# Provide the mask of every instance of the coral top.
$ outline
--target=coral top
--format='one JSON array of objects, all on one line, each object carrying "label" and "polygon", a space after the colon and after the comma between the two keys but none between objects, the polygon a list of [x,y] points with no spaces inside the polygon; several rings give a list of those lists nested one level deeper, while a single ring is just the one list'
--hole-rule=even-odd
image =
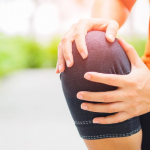
[{"label": "coral top", "polygon": [[[149,33],[147,42],[146,47],[145,53],[144,54],[141,58],[142,60],[150,70],[150,17],[149,19]],[[150,0],[149,1],[150,3]],[[150,15],[150,14],[149,13],[149,15]]]}]

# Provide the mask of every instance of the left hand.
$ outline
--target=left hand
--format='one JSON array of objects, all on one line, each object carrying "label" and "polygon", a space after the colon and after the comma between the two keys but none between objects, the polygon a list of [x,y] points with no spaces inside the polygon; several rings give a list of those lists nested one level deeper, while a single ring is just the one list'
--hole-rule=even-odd
[{"label": "left hand", "polygon": [[118,39],[118,40],[120,44],[123,48],[127,55],[131,63],[131,71],[130,73],[126,75],[122,75],[106,74],[94,72],[89,72],[85,73],[84,78],[91,81],[110,85],[118,87],[119,88],[113,91],[103,92],[91,92],[81,91],[77,93],[77,97],[78,99],[82,99],[87,101],[104,102],[108,102],[106,103],[91,103],[85,102],[81,104],[81,108],[85,110],[94,112],[98,112],[111,113],[117,112],[116,114],[107,116],[108,117],[98,117],[93,119],[93,123],[107,124],[118,123],[134,117],[137,116],[150,112],[150,71],[143,62],[138,55],[136,51],[133,46],[130,45],[122,39]]}]

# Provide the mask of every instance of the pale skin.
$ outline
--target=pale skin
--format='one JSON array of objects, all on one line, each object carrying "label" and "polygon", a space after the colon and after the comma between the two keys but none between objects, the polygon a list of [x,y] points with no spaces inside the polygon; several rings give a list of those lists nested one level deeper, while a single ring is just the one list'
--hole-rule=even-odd
[{"label": "pale skin", "polygon": [[[81,100],[93,101],[102,102],[108,102],[104,104],[81,103],[81,108],[87,111],[98,112],[105,112],[109,113],[118,112],[115,114],[110,116],[104,117],[93,118],[93,123],[107,124],[118,123],[137,116],[150,112],[150,72],[138,55],[134,47],[130,45],[121,38],[118,41],[123,48],[127,55],[131,63],[131,72],[126,75],[121,75],[105,74],[94,72],[89,72],[85,73],[84,78],[93,82],[102,83],[118,87],[118,89],[114,91],[102,92],[93,92],[81,91],[77,94],[77,98]],[[65,62],[67,65],[67,67],[71,67],[73,64],[72,47],[72,43],[75,39],[77,46],[77,48],[83,59],[88,58],[88,52],[85,43],[85,36],[89,31],[93,30],[106,31],[106,38],[109,42],[113,42],[116,36],[118,30],[123,24],[127,18],[129,14],[131,9],[135,2],[134,0],[129,4],[129,0],[95,0],[92,11],[91,19],[84,19],[73,25],[70,29],[64,36],[61,41],[58,47],[58,60],[56,69],[56,73],[64,72],[65,68]],[[110,138],[95,140],[84,140],[85,144],[89,150],[128,150],[141,150],[142,134],[142,129],[137,133],[132,135],[132,136],[116,138]],[[120,12],[116,14],[116,8]]]}]

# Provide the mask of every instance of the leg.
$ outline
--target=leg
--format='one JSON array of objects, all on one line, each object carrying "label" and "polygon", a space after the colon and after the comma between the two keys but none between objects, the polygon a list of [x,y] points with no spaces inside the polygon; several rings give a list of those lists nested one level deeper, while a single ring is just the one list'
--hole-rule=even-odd
[{"label": "leg", "polygon": [[[86,111],[81,109],[80,107],[83,100],[78,100],[76,96],[77,92],[82,91],[91,91],[95,92],[116,90],[117,87],[107,85],[89,81],[85,80],[83,76],[88,71],[94,71],[103,73],[114,74],[120,74],[122,75],[130,73],[131,67],[130,63],[125,53],[122,48],[119,44],[116,39],[114,43],[110,43],[106,41],[104,32],[96,31],[92,31],[87,34],[86,39],[86,43],[88,50],[89,55],[84,61],[77,51],[75,43],[73,43],[73,47],[74,65],[70,68],[66,67],[65,71],[61,74],[61,78],[63,90],[67,103],[76,126],[80,136],[83,139],[89,150],[128,150],[141,150],[142,132],[139,117],[135,117],[127,120],[123,122],[114,124],[93,124],[91,120],[96,117],[111,115],[115,113],[99,113]],[[97,103],[96,101],[92,103]]]},{"label": "leg", "polygon": [[127,137],[110,138],[109,138],[94,140],[87,140],[83,139],[88,149],[89,150],[141,150],[142,134],[142,129],[137,133]]},{"label": "leg", "polygon": [[142,140],[142,150],[149,150],[150,148],[150,119],[149,121],[150,116],[150,112],[145,114],[144,114],[140,116],[140,120],[141,124],[143,137]]}]

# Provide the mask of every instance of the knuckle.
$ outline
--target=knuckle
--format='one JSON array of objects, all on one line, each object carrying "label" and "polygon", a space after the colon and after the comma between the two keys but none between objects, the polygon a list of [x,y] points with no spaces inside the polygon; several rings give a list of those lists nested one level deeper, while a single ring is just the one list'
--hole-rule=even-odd
[{"label": "knuckle", "polygon": [[116,33],[117,31],[118,30],[114,27],[109,27],[109,30],[111,30],[111,33]]},{"label": "knuckle", "polygon": [[128,94],[128,98],[130,98],[130,99],[134,97],[134,92],[133,94],[132,92]]},{"label": "knuckle", "polygon": [[70,58],[71,56],[71,55],[69,51],[63,50],[63,55],[66,60]]},{"label": "knuckle", "polygon": [[137,84],[136,85],[138,90],[143,90],[144,86],[145,85],[141,84],[141,82],[137,82]]},{"label": "knuckle", "polygon": [[64,56],[68,56],[69,54],[68,55],[69,52],[64,49],[63,52]]},{"label": "knuckle", "polygon": [[106,112],[110,113],[115,112],[115,108],[113,106],[109,106],[108,109],[108,111]]},{"label": "knuckle", "polygon": [[116,78],[112,77],[109,77],[108,79],[108,83],[111,84],[115,83],[116,82]]},{"label": "knuckle", "polygon": [[131,82],[131,85],[135,87],[139,86],[137,85],[139,84],[135,81]]},{"label": "knuckle", "polygon": [[63,44],[69,39],[67,37],[63,37],[61,41],[62,45]]},{"label": "knuckle", "polygon": [[57,48],[60,49],[61,47],[61,43],[59,43]]},{"label": "knuckle", "polygon": [[60,57],[58,60],[58,64],[62,64],[63,62],[63,61]]},{"label": "knuckle", "polygon": [[83,34],[81,30],[79,29],[75,31],[74,38],[77,38]]},{"label": "knuckle", "polygon": [[131,103],[135,104],[133,103],[137,104],[135,103],[138,102],[138,93],[135,91],[133,91],[129,93],[128,96],[129,99],[133,99],[137,101],[136,102],[132,103],[134,102]]},{"label": "knuckle", "polygon": [[64,51],[64,57],[66,60],[69,59],[69,54],[68,53]]},{"label": "knuckle", "polygon": [[104,102],[109,102],[111,100],[111,96],[107,94],[104,96]]},{"label": "knuckle", "polygon": [[137,85],[137,90],[143,90],[143,86],[141,85]]},{"label": "knuckle", "polygon": [[119,23],[117,21],[113,20],[111,20],[112,24],[114,24],[118,29],[119,27]]}]

